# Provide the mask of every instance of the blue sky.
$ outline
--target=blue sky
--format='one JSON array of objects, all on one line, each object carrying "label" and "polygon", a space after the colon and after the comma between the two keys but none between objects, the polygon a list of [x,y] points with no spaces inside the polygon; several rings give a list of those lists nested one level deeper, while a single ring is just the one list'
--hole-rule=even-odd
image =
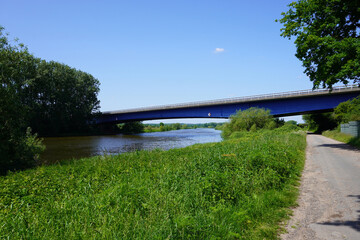
[{"label": "blue sky", "polygon": [[[293,41],[280,37],[281,24],[275,22],[287,8],[291,0],[266,1],[214,0],[174,0],[160,1],[156,0],[102,1],[76,1],[0,0],[0,23],[10,34],[10,38],[19,38],[36,57],[61,62],[91,74],[101,82],[99,97],[102,111],[180,103],[308,89],[312,89],[312,84],[304,73],[300,62],[294,55],[296,50]],[[181,121],[190,122],[195,120]]]}]

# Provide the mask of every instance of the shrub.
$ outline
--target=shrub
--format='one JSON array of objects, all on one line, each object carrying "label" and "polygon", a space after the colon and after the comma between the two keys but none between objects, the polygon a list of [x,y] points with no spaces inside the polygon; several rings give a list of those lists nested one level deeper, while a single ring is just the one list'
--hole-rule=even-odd
[{"label": "shrub", "polygon": [[136,121],[134,122],[130,122],[123,124],[119,125],[121,134],[122,133],[129,134],[141,133],[144,132],[144,126],[142,122]]},{"label": "shrub", "polygon": [[340,123],[346,123],[350,121],[356,121],[360,120],[360,98],[359,97],[340,103],[334,110],[334,116],[336,120]]},{"label": "shrub", "polygon": [[276,129],[277,132],[287,132],[298,131],[302,130],[302,128],[296,125],[285,123],[287,124],[285,124],[281,127]]},{"label": "shrub", "polygon": [[277,126],[273,118],[270,114],[270,110],[266,110],[262,108],[250,108],[243,111],[240,110],[235,113],[237,114],[230,116],[230,122],[224,124],[222,135],[223,138],[229,138],[232,133],[239,131],[249,131],[254,132],[261,129],[273,129]]}]

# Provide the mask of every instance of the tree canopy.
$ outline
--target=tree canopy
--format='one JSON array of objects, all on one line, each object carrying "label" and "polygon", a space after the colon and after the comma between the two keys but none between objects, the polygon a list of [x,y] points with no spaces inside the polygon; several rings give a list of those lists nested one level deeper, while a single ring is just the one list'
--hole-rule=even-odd
[{"label": "tree canopy", "polygon": [[33,56],[24,45],[9,41],[8,35],[4,33],[4,28],[0,26],[0,175],[9,170],[14,170],[26,168],[35,165],[38,154],[44,149],[40,142],[31,132],[30,127],[36,132],[45,135],[57,135],[63,133],[73,133],[88,129],[88,124],[93,118],[92,114],[97,112],[99,107],[99,101],[97,97],[99,90],[99,81],[91,75],[63,64],[52,61],[48,62]]},{"label": "tree canopy", "polygon": [[333,85],[339,82],[344,84],[360,82],[360,4],[359,0],[298,0],[289,4],[289,11],[281,13],[283,17],[279,20],[284,26],[281,30],[281,36],[287,38],[296,37],[295,42],[297,48],[296,57],[302,61],[305,71],[304,71],[313,83],[314,88],[324,87],[332,89]]},{"label": "tree canopy", "polygon": [[331,130],[335,128],[336,128],[337,124],[336,120],[334,118],[332,113],[316,113],[314,114],[309,114],[303,115],[303,119],[308,126],[309,130],[313,131],[316,133],[320,133],[326,130]]},{"label": "tree canopy", "polygon": [[3,34],[3,29],[0,25],[0,175],[5,174],[8,170],[23,169],[35,165],[38,158],[38,154],[42,152],[44,148],[36,137],[36,135],[32,135],[27,127],[28,125],[26,120],[28,108],[22,101],[23,94],[30,84],[36,68],[35,60],[23,45],[18,45],[12,46],[9,42],[6,34]]},{"label": "tree canopy", "polygon": [[123,124],[119,124],[120,132],[126,134],[131,134],[140,133],[144,132],[144,126],[142,122],[138,121],[133,121],[135,122],[128,122]]},{"label": "tree canopy", "polygon": [[340,123],[347,123],[350,121],[359,121],[360,119],[360,97],[359,97],[340,103],[334,110],[334,116],[336,120]]},{"label": "tree canopy", "polygon": [[23,101],[29,108],[29,124],[35,132],[38,132],[43,135],[55,135],[63,133],[70,133],[86,131],[88,128],[88,122],[92,120],[94,116],[92,114],[97,112],[99,108],[99,100],[96,98],[99,91],[99,81],[89,74],[60,63],[52,61],[48,62],[40,59],[36,59],[36,75],[24,94]]},{"label": "tree canopy", "polygon": [[[47,61],[34,57],[23,44],[13,44],[8,40],[7,35],[3,33],[3,28],[0,28],[0,35],[1,39],[0,48],[0,79],[2,86],[2,91],[6,91],[8,95],[7,99],[15,98],[20,107],[13,109],[23,114],[18,115],[23,117],[26,125],[31,127],[33,131],[43,135],[56,135],[64,133],[72,133],[87,130],[88,124],[93,118],[93,114],[98,112],[99,106],[99,100],[96,98],[99,91],[99,81],[91,75],[61,63],[51,61]],[[6,107],[4,102],[1,107]]]}]

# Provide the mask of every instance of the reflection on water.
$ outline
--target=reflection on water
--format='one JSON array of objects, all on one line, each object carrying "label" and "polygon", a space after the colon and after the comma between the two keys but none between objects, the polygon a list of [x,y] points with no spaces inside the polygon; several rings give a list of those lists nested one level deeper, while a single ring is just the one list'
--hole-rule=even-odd
[{"label": "reflection on water", "polygon": [[50,163],[68,159],[86,157],[104,154],[114,154],[139,150],[149,150],[159,148],[166,150],[173,148],[179,148],[184,147],[198,143],[215,142],[221,141],[220,131],[212,129],[201,128],[197,129],[187,129],[164,132],[145,133],[133,135],[117,135],[95,136],[69,137],[44,138],[46,149],[41,158],[43,162]]}]

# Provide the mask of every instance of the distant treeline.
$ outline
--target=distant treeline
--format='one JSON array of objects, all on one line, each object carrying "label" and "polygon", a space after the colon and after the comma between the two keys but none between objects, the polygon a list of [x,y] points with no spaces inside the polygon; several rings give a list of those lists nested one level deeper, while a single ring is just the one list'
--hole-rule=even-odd
[{"label": "distant treeline", "polygon": [[213,123],[193,124],[189,124],[177,123],[165,124],[161,122],[158,124],[144,124],[141,122],[128,122],[130,123],[118,124],[117,126],[119,130],[119,132],[129,134],[133,133],[154,132],[158,132],[175,130],[186,129],[207,128],[213,128],[220,129],[223,124],[225,123],[217,123],[211,122]]},{"label": "distant treeline", "polygon": [[97,98],[100,82],[91,75],[58,62],[43,60],[32,55],[24,45],[9,41],[8,35],[4,33],[4,29],[0,26],[0,162],[1,172],[11,169],[18,169],[33,165],[35,157],[42,149],[41,144],[30,132],[29,126],[32,131],[41,135],[55,135],[88,130],[90,122],[93,118],[93,114],[97,112],[99,107],[99,102]]},{"label": "distant treeline", "polygon": [[166,124],[162,123],[156,124],[144,124],[144,131],[147,132],[169,131],[173,130],[186,129],[206,128],[215,128],[223,125],[225,123],[217,123],[211,122],[213,123],[194,124],[175,123],[171,124]]}]

